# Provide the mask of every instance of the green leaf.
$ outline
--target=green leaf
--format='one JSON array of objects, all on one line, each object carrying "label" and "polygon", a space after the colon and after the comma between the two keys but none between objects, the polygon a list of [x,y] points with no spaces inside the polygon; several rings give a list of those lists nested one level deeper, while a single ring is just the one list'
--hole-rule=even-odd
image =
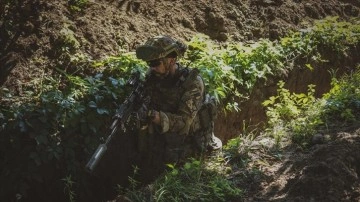
[{"label": "green leaf", "polygon": [[266,107],[267,106],[271,104],[272,104],[274,103],[270,100],[266,100],[261,104]]},{"label": "green leaf", "polygon": [[311,64],[305,64],[305,65],[309,70],[313,71],[314,69]]},{"label": "green leaf", "polygon": [[97,108],[97,104],[93,101],[90,101],[88,105],[90,108]]},{"label": "green leaf", "polygon": [[166,166],[172,169],[174,169],[176,167],[172,164],[166,164]]},{"label": "green leaf", "polygon": [[185,169],[190,169],[191,167],[191,163],[187,162],[184,166]]},{"label": "green leaf", "polygon": [[109,111],[106,109],[102,108],[98,108],[97,111],[97,113],[101,115],[105,114],[109,114]]},{"label": "green leaf", "polygon": [[36,140],[38,144],[48,144],[48,138],[44,135],[38,135],[35,137],[35,141]]}]

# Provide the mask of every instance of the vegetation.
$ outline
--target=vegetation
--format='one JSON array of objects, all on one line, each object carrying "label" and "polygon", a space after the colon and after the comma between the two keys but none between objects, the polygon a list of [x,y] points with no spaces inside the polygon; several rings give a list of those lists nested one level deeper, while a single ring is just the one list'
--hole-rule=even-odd
[{"label": "vegetation", "polygon": [[267,115],[269,119],[268,123],[269,125],[268,131],[275,139],[278,145],[282,140],[282,138],[286,138],[290,136],[289,133],[293,133],[292,139],[296,142],[301,143],[305,143],[309,140],[316,130],[316,126],[322,123],[320,116],[319,104],[322,103],[317,101],[314,96],[314,86],[312,85],[309,86],[308,94],[300,93],[302,94],[291,93],[286,89],[284,87],[284,82],[280,81],[278,85],[278,95],[270,97],[270,99],[263,102],[263,105],[267,107]]},{"label": "vegetation", "polygon": [[324,99],[323,112],[321,113],[321,117],[324,121],[327,127],[335,127],[342,126],[345,124],[353,123],[359,120],[360,96],[360,91],[359,87],[360,79],[360,69],[359,67],[351,74],[347,75],[341,79],[333,78],[332,84],[332,88],[329,92],[324,95]]},{"label": "vegetation", "polygon": [[[219,173],[216,169],[221,169],[220,165],[223,165],[223,161],[216,159],[210,164],[200,160],[190,159],[181,167],[177,167],[173,165],[168,165],[169,171],[163,176],[157,179],[151,186],[144,189],[136,189],[136,185],[131,188],[133,189],[126,189],[121,191],[120,194],[123,194],[133,201],[201,201],[229,201],[227,200],[241,197],[242,191],[236,187],[235,183],[227,180],[224,175]],[[218,163],[214,167],[214,162]]]},{"label": "vegetation", "polygon": [[356,71],[339,79],[333,78],[331,90],[322,97],[318,99],[314,97],[314,86],[309,84],[309,89],[307,94],[302,93],[298,94],[288,92],[290,91],[284,88],[284,82],[280,81],[278,84],[278,94],[269,98],[269,100],[264,101],[263,105],[267,107],[267,112],[269,128],[267,128],[267,133],[276,139],[276,143],[280,143],[285,138],[290,138],[293,142],[303,146],[308,146],[314,134],[320,131],[332,129],[346,125],[353,124],[358,121],[360,117],[358,111],[360,106],[359,103],[359,75],[360,77],[359,67],[357,67]]},{"label": "vegetation", "polygon": [[[45,76],[34,79],[26,90],[26,95],[19,97],[5,88],[0,89],[1,102],[0,115],[0,155],[2,159],[1,174],[2,183],[13,185],[3,189],[5,193],[0,193],[5,198],[17,194],[26,196],[33,182],[42,183],[57,181],[62,183],[54,185],[60,190],[66,190],[69,201],[76,201],[83,177],[82,170],[88,158],[104,138],[104,130],[117,107],[116,103],[121,103],[127,92],[125,82],[133,71],[140,71],[143,77],[147,68],[144,62],[138,61],[132,53],[124,53],[118,56],[109,57],[101,61],[87,61],[85,57],[78,57],[74,54],[77,44],[72,32],[64,28],[59,54],[75,57],[70,60],[66,57],[59,57],[59,64],[65,65],[53,72],[51,76]],[[350,22],[338,22],[336,18],[329,18],[317,23],[313,28],[292,34],[278,42],[264,39],[254,44],[229,44],[223,45],[215,44],[203,36],[196,36],[189,43],[189,50],[183,62],[188,63],[193,67],[199,68],[205,80],[208,91],[214,95],[225,111],[240,111],[239,104],[247,99],[256,83],[271,76],[278,76],[294,68],[305,68],[313,69],[314,62],[323,62],[325,58],[322,51],[328,49],[334,50],[339,57],[344,56],[350,48],[358,45],[360,40],[360,26],[357,18]],[[353,122],[359,119],[360,98],[359,85],[360,73],[357,71],[342,79],[333,79],[333,89],[321,99],[314,98],[314,86],[310,86],[307,94],[294,94],[285,89],[283,82],[279,82],[278,94],[263,103],[267,108],[270,129],[265,132],[275,138],[278,143],[284,138],[290,137],[295,143],[306,146],[316,130],[331,126],[333,122],[340,119],[346,122]],[[153,184],[152,198],[157,201],[211,201],[215,198],[219,201],[225,201],[236,196],[241,196],[242,191],[236,188],[235,183],[223,177],[224,173],[207,169],[203,161],[191,160],[182,167],[171,166],[170,172]],[[230,146],[224,147],[228,158],[235,158],[241,139],[229,141]],[[71,5],[81,9],[88,1],[68,1]],[[45,169],[57,174],[49,176],[41,172]],[[129,196],[141,196],[133,193],[128,189]],[[223,166],[225,160],[221,159]],[[78,64],[82,68],[76,68]]]},{"label": "vegetation", "polygon": [[88,3],[88,0],[68,0],[68,3],[70,11],[75,12],[79,12],[83,11],[86,7]]}]

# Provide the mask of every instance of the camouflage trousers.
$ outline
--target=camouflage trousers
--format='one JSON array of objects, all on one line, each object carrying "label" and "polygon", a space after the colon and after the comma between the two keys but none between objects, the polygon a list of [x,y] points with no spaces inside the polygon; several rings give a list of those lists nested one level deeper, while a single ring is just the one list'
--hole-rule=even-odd
[{"label": "camouflage trousers", "polygon": [[182,162],[187,158],[195,156],[199,151],[196,147],[196,141],[191,137],[187,137],[181,136],[177,134],[168,133],[166,134],[140,134],[139,137],[138,147],[139,155],[139,161],[138,159],[140,169],[141,169],[149,175],[154,174],[159,174],[166,169],[166,164],[178,164]]}]

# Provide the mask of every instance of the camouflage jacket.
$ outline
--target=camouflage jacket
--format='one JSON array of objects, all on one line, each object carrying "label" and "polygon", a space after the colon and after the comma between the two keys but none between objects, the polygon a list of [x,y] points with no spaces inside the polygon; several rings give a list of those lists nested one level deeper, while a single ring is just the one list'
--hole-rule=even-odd
[{"label": "camouflage jacket", "polygon": [[188,135],[190,131],[195,131],[199,124],[193,120],[198,120],[197,114],[204,100],[204,83],[197,69],[191,69],[183,67],[178,64],[178,67],[174,76],[168,80],[160,81],[150,75],[147,83],[146,84],[146,91],[151,99],[151,108],[160,112],[161,126],[150,126],[150,133],[171,133],[181,135]]}]

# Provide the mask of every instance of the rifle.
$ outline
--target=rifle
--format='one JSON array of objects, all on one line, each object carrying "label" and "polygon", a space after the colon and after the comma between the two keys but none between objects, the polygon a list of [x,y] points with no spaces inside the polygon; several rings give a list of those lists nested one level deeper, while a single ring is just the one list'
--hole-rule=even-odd
[{"label": "rifle", "polygon": [[[109,144],[118,130],[120,125],[122,131],[126,132],[127,128],[125,125],[128,121],[132,113],[138,110],[145,105],[145,106],[149,104],[150,100],[146,95],[145,97],[144,88],[144,83],[140,79],[140,72],[134,72],[130,78],[127,82],[127,85],[133,86],[133,90],[130,94],[120,106],[113,118],[114,119],[110,127],[110,134],[106,139],[105,143],[99,145],[97,149],[92,156],[86,165],[86,170],[91,173],[93,173],[103,156],[106,152]],[[139,127],[139,124],[136,125]]]}]

